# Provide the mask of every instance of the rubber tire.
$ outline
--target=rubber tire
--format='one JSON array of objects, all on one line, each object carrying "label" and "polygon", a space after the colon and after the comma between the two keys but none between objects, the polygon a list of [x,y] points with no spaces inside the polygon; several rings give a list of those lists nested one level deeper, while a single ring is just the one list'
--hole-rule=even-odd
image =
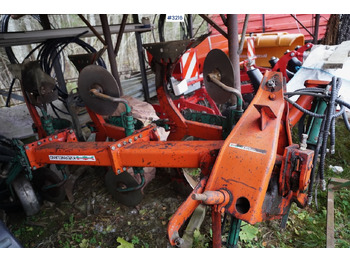
[{"label": "rubber tire", "polygon": [[40,211],[40,204],[35,193],[33,188],[31,184],[26,178],[24,175],[20,175],[15,178],[15,179],[12,184],[12,186],[17,196],[20,201],[23,208],[27,216],[32,216],[36,214]]}]

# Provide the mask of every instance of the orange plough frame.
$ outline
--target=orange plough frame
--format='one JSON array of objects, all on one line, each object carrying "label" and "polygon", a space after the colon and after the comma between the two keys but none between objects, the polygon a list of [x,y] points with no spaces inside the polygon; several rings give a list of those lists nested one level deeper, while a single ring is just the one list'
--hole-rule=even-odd
[{"label": "orange plough frame", "polygon": [[[292,144],[290,125],[290,118],[295,124],[301,116],[297,110],[290,114],[288,104],[284,101],[285,83],[281,73],[275,72],[266,72],[258,92],[248,108],[225,141],[218,139],[221,128],[212,127],[209,133],[213,140],[205,141],[159,141],[157,129],[153,124],[136,131],[131,136],[119,138],[116,142],[78,142],[73,131],[67,130],[57,133],[25,146],[26,153],[32,169],[39,168],[47,164],[111,166],[117,176],[129,167],[140,167],[201,168],[204,177],[188,198],[173,216],[168,225],[168,232],[170,243],[175,245],[179,237],[179,230],[200,203],[212,205],[213,235],[213,247],[221,247],[221,214],[226,213],[252,224],[266,220],[281,218],[286,214],[292,202],[296,202],[301,206],[306,206],[306,196],[304,192],[308,185],[312,167],[313,151],[304,149]],[[101,134],[101,140],[115,129],[111,126],[98,119],[102,123],[100,128],[104,130]],[[192,122],[186,120],[187,126],[182,128],[181,136],[191,133]],[[199,125],[196,132],[206,133],[205,125]],[[120,136],[122,135],[120,128],[116,128]],[[305,102],[302,97],[297,103]]]}]

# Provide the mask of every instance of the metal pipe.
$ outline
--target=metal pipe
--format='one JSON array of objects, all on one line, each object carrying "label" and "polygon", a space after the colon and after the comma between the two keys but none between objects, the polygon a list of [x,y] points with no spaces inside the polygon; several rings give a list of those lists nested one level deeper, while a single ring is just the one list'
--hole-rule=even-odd
[{"label": "metal pipe", "polygon": [[224,14],[220,14],[220,16],[225,26],[227,26],[227,20]]},{"label": "metal pipe", "polygon": [[107,46],[107,51],[110,64],[111,68],[111,72],[115,79],[117,83],[117,87],[119,92],[120,97],[121,96],[123,95],[123,91],[121,87],[117,65],[116,60],[114,53],[113,47],[110,30],[108,22],[107,15],[105,14],[100,14],[100,18],[104,36]]},{"label": "metal pipe", "polygon": [[[149,88],[148,83],[144,58],[143,51],[141,35],[139,32],[135,32],[136,41],[139,60],[140,69],[142,80],[142,85],[144,94],[144,98],[146,102],[149,102],[150,100]],[[139,21],[138,14],[133,14],[133,17],[134,23],[139,23]]]},{"label": "metal pipe", "polygon": [[120,102],[124,104],[126,108],[126,112],[127,114],[131,113],[131,107],[130,107],[128,102],[126,99],[114,97],[107,95],[101,92],[101,87],[98,85],[94,84],[90,90],[90,94],[99,98],[103,100],[108,101],[119,103]]},{"label": "metal pipe", "polygon": [[[53,64],[54,69],[56,76],[57,81],[60,88],[66,93],[67,93],[67,89],[65,81],[63,72],[62,71],[61,62],[60,64],[59,59],[54,59]],[[41,14],[40,17],[40,22],[43,27],[44,30],[50,30],[52,29],[48,18],[48,15],[44,14]],[[53,53],[53,57],[55,57],[58,55],[57,50],[54,50]]]},{"label": "metal pipe", "polygon": [[118,34],[117,41],[114,51],[115,56],[117,56],[120,46],[122,40],[122,36],[123,36],[126,23],[128,16],[127,14],[124,14],[122,18],[122,20],[119,33]]},{"label": "metal pipe", "polygon": [[215,29],[226,38],[228,39],[228,34],[219,26],[207,16],[203,14],[199,14],[200,18],[201,17]]},{"label": "metal pipe", "polygon": [[193,25],[192,14],[188,14],[187,21],[188,19],[188,26],[187,24],[188,30],[188,31],[190,39],[194,37],[193,34]]},{"label": "metal pipe", "polygon": [[310,36],[314,37],[314,35],[300,22],[292,13],[291,15],[304,29],[308,32]]},{"label": "metal pipe", "polygon": [[220,87],[226,91],[232,93],[237,99],[237,110],[241,110],[242,108],[242,100],[243,100],[241,92],[240,92],[236,89],[232,87],[230,87],[221,82],[218,78],[221,78],[219,77],[218,77],[217,73],[209,73],[208,76],[209,80],[216,84],[216,85]]},{"label": "metal pipe", "polygon": [[262,14],[262,33],[265,33],[266,29],[265,31],[266,27],[265,14]]},{"label": "metal pipe", "polygon": [[228,40],[229,53],[229,57],[231,61],[233,66],[234,78],[234,86],[232,87],[236,88],[241,94],[241,88],[240,73],[239,56],[237,52],[238,50],[238,18],[237,14],[228,14],[227,17]]},{"label": "metal pipe", "polygon": [[241,39],[239,45],[238,51],[237,52],[239,56],[242,52],[245,39],[246,31],[247,31],[247,27],[249,18],[249,14],[246,14],[245,17],[244,23],[241,35]]},{"label": "metal pipe", "polygon": [[104,39],[102,37],[96,30],[83,15],[79,14],[78,15],[81,19],[88,27],[93,33],[101,42],[104,45],[106,45],[106,43]]},{"label": "metal pipe", "polygon": [[317,44],[318,40],[319,24],[320,18],[320,14],[316,14],[315,19],[315,25],[314,30],[313,43],[316,44]]}]

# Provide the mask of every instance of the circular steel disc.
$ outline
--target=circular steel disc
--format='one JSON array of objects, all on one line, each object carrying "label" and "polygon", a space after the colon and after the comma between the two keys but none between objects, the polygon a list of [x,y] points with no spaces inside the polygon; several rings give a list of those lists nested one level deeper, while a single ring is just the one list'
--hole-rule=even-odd
[{"label": "circular steel disc", "polygon": [[215,102],[219,104],[223,104],[227,102],[231,97],[231,93],[224,90],[223,89],[207,79],[208,74],[212,73],[219,70],[221,77],[221,82],[230,87],[234,87],[234,78],[233,67],[231,62],[225,53],[221,50],[217,49],[212,49],[208,54],[204,62],[203,69],[203,74],[204,84],[208,93]]},{"label": "circular steel disc", "polygon": [[105,69],[103,67],[96,65],[88,65],[80,72],[78,80],[78,86],[79,94],[82,99],[87,107],[96,113],[102,115],[110,115],[118,108],[118,103],[104,100],[90,94],[90,90],[92,89],[93,85],[98,85],[102,89],[102,93],[106,95],[114,97],[119,98],[120,95],[117,83],[113,76]]},{"label": "circular steel disc", "polygon": [[116,200],[122,204],[131,207],[133,207],[139,204],[143,198],[143,195],[140,189],[124,192],[117,191],[118,188],[130,188],[135,187],[139,185],[133,176],[127,172],[123,172],[117,175],[114,173],[112,169],[108,169],[110,170],[106,173],[105,179],[105,183],[108,191],[112,196]]}]

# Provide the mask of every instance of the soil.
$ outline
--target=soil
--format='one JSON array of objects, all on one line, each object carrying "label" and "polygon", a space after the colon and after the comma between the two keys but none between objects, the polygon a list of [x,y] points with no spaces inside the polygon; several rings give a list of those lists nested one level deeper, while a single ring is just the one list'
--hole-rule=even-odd
[{"label": "soil", "polygon": [[128,207],[117,202],[107,191],[104,180],[104,169],[97,168],[92,172],[88,172],[80,176],[76,182],[73,191],[74,201],[70,202],[67,198],[59,204],[44,201],[39,213],[28,218],[21,212],[7,213],[7,225],[10,230],[18,239],[24,247],[123,247],[129,245],[136,247],[165,248],[171,247],[167,237],[167,226],[170,218],[185,199],[187,195],[178,190],[179,186],[171,177],[169,170],[163,169],[157,169],[155,177],[144,189],[144,195],[142,200],[136,207]]}]

